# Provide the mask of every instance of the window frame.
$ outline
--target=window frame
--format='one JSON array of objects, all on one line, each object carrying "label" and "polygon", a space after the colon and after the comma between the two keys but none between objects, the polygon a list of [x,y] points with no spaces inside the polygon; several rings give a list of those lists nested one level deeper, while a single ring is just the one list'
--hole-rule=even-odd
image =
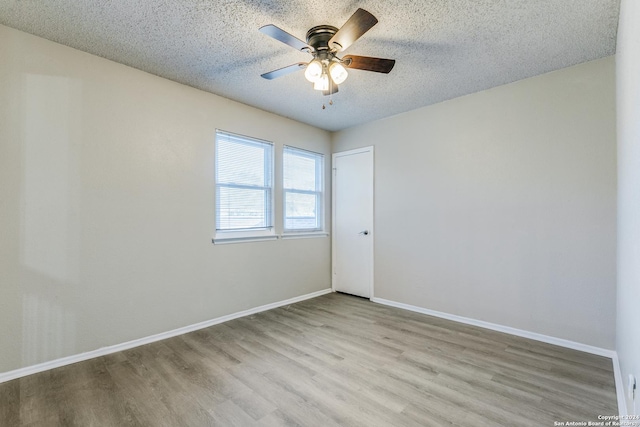
[{"label": "window frame", "polygon": [[[290,238],[295,238],[316,236],[321,237],[327,235],[325,228],[325,175],[324,171],[325,165],[325,158],[324,154],[288,145],[284,145],[282,155],[282,199],[283,239]],[[315,168],[316,190],[300,190],[285,187],[285,156],[287,151],[316,160],[315,161]],[[287,228],[287,193],[302,194],[310,194],[316,196],[317,221],[318,227],[314,228]]]},{"label": "window frame", "polygon": [[[275,148],[272,142],[222,130],[216,128],[214,160],[215,210],[214,225],[215,232],[213,240],[214,244],[232,243],[246,241],[272,240],[277,239],[274,221],[275,178],[274,174],[275,166]],[[253,145],[265,149],[265,156],[263,169],[265,185],[258,186],[243,184],[219,183],[219,143],[222,138],[228,138],[242,144],[249,146]],[[264,211],[266,227],[227,229],[218,229],[220,218],[220,187],[230,188],[251,189],[265,191]]]}]

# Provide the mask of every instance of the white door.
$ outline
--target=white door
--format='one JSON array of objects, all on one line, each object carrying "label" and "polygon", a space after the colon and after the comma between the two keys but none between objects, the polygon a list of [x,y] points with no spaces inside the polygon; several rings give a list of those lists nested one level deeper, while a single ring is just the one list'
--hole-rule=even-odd
[{"label": "white door", "polygon": [[369,298],[373,297],[373,147],[366,148],[333,154],[333,231],[332,246],[333,290]]}]

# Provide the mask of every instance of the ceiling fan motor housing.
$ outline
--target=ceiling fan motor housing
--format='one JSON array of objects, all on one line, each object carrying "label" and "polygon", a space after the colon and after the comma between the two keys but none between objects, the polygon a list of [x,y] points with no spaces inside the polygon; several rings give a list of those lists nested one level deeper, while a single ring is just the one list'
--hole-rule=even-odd
[{"label": "ceiling fan motor housing", "polygon": [[338,29],[335,27],[327,25],[320,25],[312,28],[307,32],[306,37],[307,42],[310,46],[314,48],[316,52],[327,52],[331,50],[328,45],[329,40],[337,33]]}]

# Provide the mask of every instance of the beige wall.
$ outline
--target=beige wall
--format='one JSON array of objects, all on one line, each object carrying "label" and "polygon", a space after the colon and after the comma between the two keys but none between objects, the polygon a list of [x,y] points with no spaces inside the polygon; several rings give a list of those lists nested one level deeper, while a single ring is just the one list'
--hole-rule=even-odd
[{"label": "beige wall", "polygon": [[[214,246],[211,242],[214,229],[214,134],[216,128],[273,141],[276,148],[276,182],[280,182],[282,144],[323,152],[330,159],[330,134],[318,129],[141,72],[137,70],[4,27],[0,26],[0,284],[0,373],[33,364],[139,338],[330,287],[330,238],[321,238]],[[275,192],[277,231],[281,231],[282,194]]]},{"label": "beige wall", "polygon": [[375,293],[377,297],[613,350],[615,331],[616,223],[616,167],[614,58],[610,57],[455,99],[333,134],[333,152],[371,145],[375,145]]},{"label": "beige wall", "polygon": [[[616,62],[617,80],[618,180],[618,308],[616,347],[620,361],[622,376],[626,390],[628,374],[635,375],[640,388],[640,81],[640,26],[640,3],[636,0],[622,0],[618,33]],[[636,393],[636,405],[627,397],[628,413],[639,414],[640,406],[637,402],[640,397],[640,389]]]},{"label": "beige wall", "polygon": [[[329,133],[0,26],[0,199],[0,373],[25,366],[150,335],[242,310],[327,288],[330,283],[330,241],[323,238],[213,246],[213,152],[215,128],[275,141],[276,149],[276,183],[280,178],[279,154],[284,143],[330,154]],[[441,311],[607,348],[613,348],[615,309],[615,178],[614,59],[607,58],[414,111],[334,134],[334,151],[376,145],[376,296]],[[281,230],[281,193],[276,192],[276,226]]]}]

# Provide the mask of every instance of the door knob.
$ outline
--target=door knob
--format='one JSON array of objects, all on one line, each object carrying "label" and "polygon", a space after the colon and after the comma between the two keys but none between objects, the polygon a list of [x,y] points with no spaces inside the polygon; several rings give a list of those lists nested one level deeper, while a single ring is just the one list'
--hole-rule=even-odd
[{"label": "door knob", "polygon": [[365,236],[369,234],[369,231],[368,230],[364,230],[359,233],[357,234],[361,235],[365,235]]}]

